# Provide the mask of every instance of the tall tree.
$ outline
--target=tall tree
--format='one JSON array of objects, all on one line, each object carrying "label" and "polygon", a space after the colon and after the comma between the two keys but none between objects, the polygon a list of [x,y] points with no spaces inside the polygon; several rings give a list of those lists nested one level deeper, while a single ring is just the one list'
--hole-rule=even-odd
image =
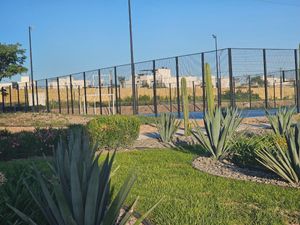
[{"label": "tall tree", "polygon": [[27,68],[23,66],[24,63],[26,58],[25,53],[25,49],[22,49],[20,44],[19,43],[15,44],[4,44],[0,43],[0,81],[4,78],[9,78],[13,76],[14,75],[22,73],[27,72]]}]

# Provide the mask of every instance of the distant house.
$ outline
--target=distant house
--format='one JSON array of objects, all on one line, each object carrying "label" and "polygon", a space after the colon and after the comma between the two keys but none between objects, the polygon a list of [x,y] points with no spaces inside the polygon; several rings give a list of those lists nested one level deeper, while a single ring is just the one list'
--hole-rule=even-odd
[{"label": "distant house", "polygon": [[[156,69],[156,77],[157,87],[169,87],[169,85],[173,88],[177,87],[177,81],[176,76],[171,74],[171,69],[162,67],[164,68],[160,68]],[[151,74],[140,74],[136,75],[136,84],[140,87],[147,87],[152,88],[153,86],[154,80],[152,72]],[[180,75],[180,78],[185,77],[187,81],[187,87],[192,87],[193,83],[197,86],[202,85],[202,76],[196,75],[186,74],[188,75]],[[221,86],[224,87],[229,87],[229,77],[225,77],[221,79]],[[216,86],[216,82],[217,80],[215,76],[212,76],[212,82],[214,87]],[[125,82],[127,87],[130,87],[131,85],[132,80],[130,79]],[[181,85],[179,81],[179,86]]]}]

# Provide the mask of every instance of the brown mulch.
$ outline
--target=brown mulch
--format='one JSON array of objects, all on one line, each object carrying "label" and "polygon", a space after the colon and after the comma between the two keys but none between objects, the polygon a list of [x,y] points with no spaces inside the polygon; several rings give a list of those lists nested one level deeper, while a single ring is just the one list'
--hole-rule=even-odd
[{"label": "brown mulch", "polygon": [[288,187],[300,188],[300,184],[296,185],[290,184],[284,181],[280,178],[273,174],[262,171],[251,169],[243,168],[239,167],[232,163],[226,160],[218,161],[208,157],[202,157],[202,156],[195,159],[192,164],[194,168],[212,175],[239,180],[250,181],[259,183],[270,184],[279,186]]}]

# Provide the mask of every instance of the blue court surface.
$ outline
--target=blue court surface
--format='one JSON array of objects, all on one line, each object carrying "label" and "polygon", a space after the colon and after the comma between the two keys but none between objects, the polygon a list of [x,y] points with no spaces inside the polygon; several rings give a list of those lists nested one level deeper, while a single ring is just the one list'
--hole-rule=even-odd
[{"label": "blue court surface", "polygon": [[[256,117],[265,116],[266,112],[265,113],[265,109],[243,109],[245,110],[241,110],[241,117],[246,118]],[[202,119],[203,117],[203,112],[190,112],[190,118],[195,119]],[[277,109],[268,109],[268,110],[271,114],[275,114],[275,113]],[[145,116],[155,116],[155,114],[145,114]],[[183,113],[181,111],[180,115],[180,118],[183,118]],[[177,116],[178,115],[177,112],[173,112],[173,114]]]}]

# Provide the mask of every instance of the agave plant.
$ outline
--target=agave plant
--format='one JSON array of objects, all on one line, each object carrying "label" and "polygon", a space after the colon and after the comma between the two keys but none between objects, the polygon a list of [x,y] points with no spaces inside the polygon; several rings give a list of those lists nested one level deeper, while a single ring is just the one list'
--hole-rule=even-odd
[{"label": "agave plant", "polygon": [[270,112],[266,111],[266,115],[271,125],[271,127],[275,134],[282,136],[284,136],[290,128],[292,123],[292,116],[295,111],[295,108],[287,109],[289,108],[284,107],[280,107],[276,113],[275,115],[271,115]]},{"label": "agave plant", "polygon": [[[108,153],[104,161],[99,162],[100,154],[95,157],[94,155],[96,147],[91,148],[87,133],[81,128],[77,127],[72,130],[67,141],[61,139],[58,144],[51,167],[53,175],[53,179],[47,180],[36,168],[34,171],[34,176],[40,187],[40,192],[34,193],[25,180],[25,184],[32,197],[41,210],[47,222],[52,225],[114,225],[120,213],[120,210],[129,192],[135,181],[136,176],[129,176],[126,180],[114,199],[112,199],[111,174],[115,153],[110,157]],[[11,206],[9,207],[25,221],[31,225],[37,225],[33,220],[18,209]],[[132,207],[137,203],[135,201],[119,223],[120,224],[126,224],[132,212]],[[144,217],[138,220],[137,219],[136,224],[140,224]]]},{"label": "agave plant", "polygon": [[261,150],[256,152],[257,156],[258,156],[257,160],[264,166],[272,171],[281,177],[285,180],[291,183],[300,183],[300,123],[298,123],[294,129],[292,129],[286,133],[287,150],[283,149],[277,142],[275,146],[275,149],[265,148]]},{"label": "agave plant", "polygon": [[205,113],[204,122],[206,135],[196,123],[195,128],[192,133],[193,135],[200,144],[204,148],[209,151],[213,158],[218,159],[224,157],[228,150],[230,145],[230,141],[235,131],[239,125],[241,121],[240,112],[236,109],[227,109],[223,114],[220,108],[216,108],[212,113]]},{"label": "agave plant", "polygon": [[176,119],[174,115],[169,113],[162,113],[160,117],[160,120],[157,126],[160,137],[159,135],[160,142],[161,141],[165,143],[171,143],[174,135],[178,129],[181,123],[181,121]]}]

